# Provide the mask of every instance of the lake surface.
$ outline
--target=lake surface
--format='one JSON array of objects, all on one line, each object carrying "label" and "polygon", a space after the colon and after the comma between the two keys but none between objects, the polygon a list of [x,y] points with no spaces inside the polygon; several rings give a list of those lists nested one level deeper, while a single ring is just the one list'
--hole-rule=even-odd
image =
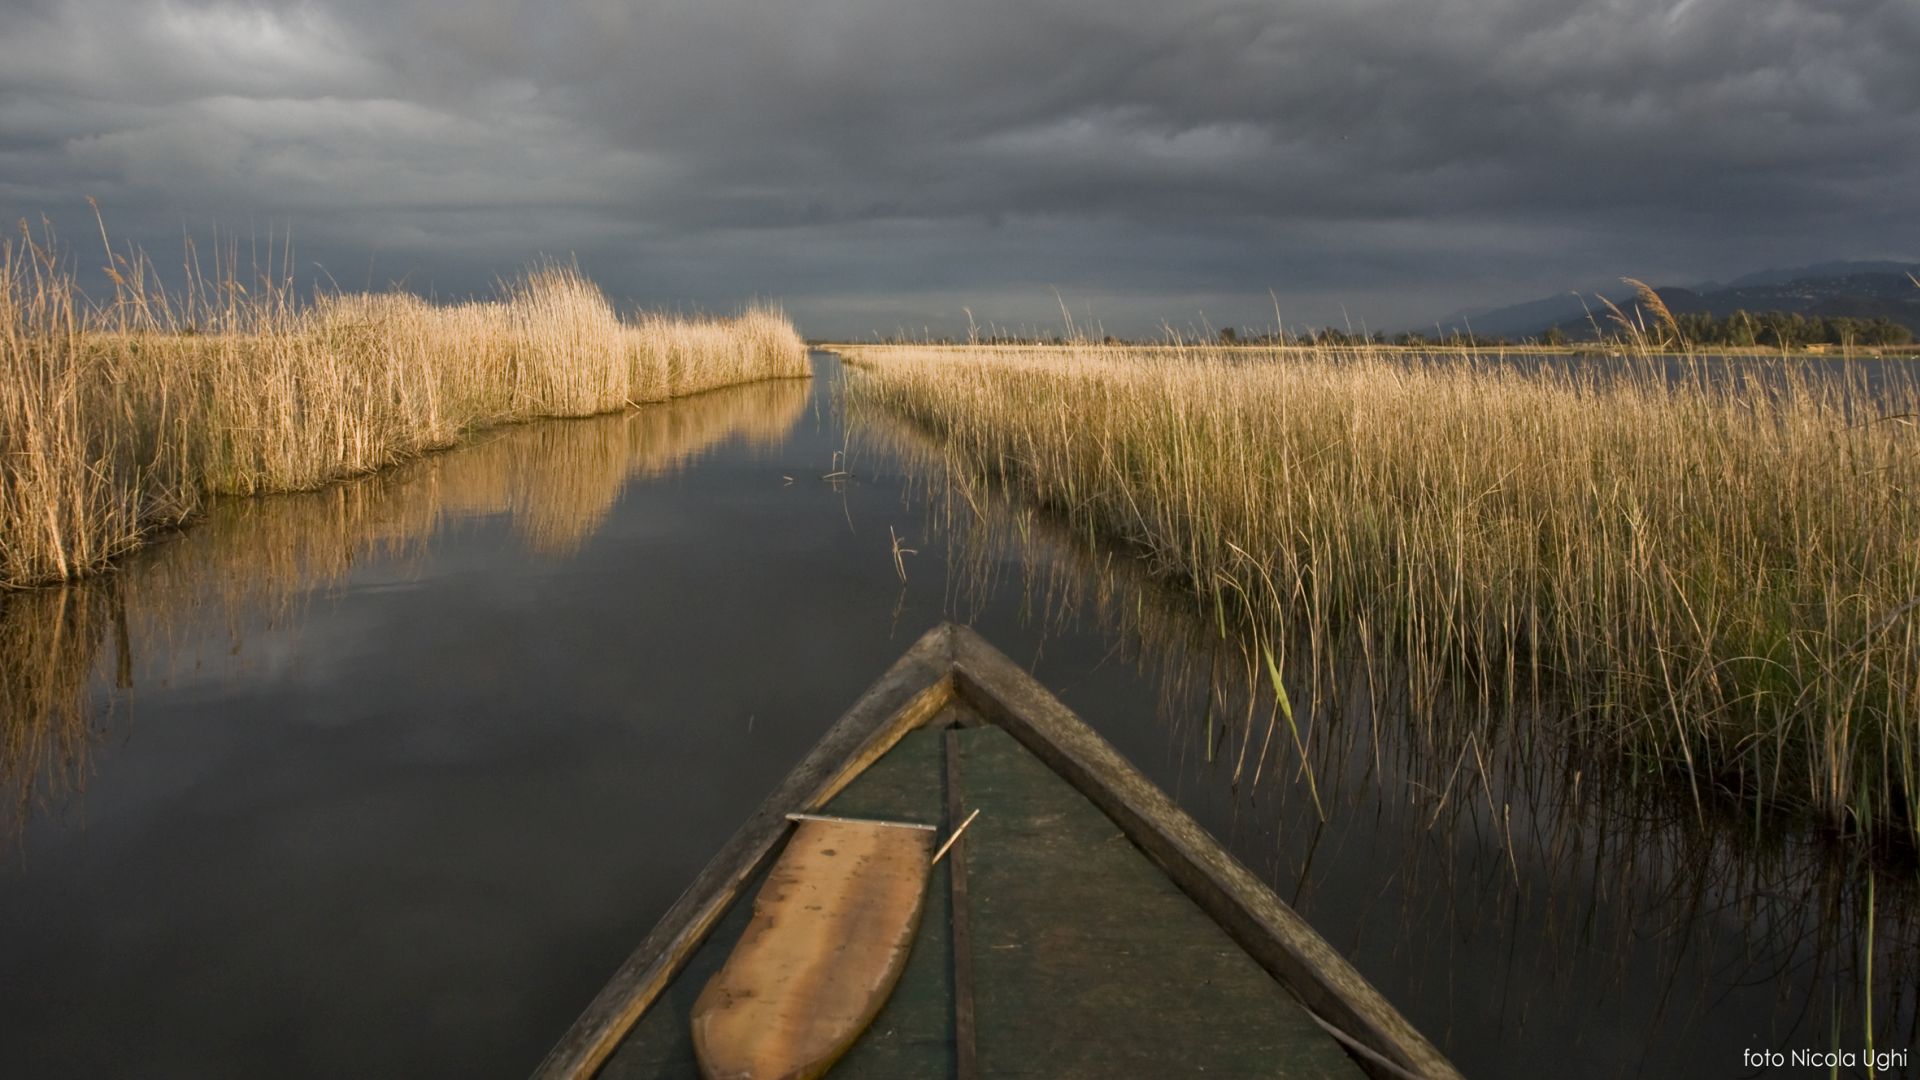
[{"label": "lake surface", "polygon": [[1772,821],[1721,821],[1658,783],[1632,784],[1498,746],[1427,744],[1394,725],[1391,698],[1327,689],[1328,717],[1309,727],[1312,784],[1284,734],[1274,740],[1237,646],[1119,553],[1057,532],[1032,512],[947,488],[906,433],[844,424],[835,403],[838,362],[817,354],[815,378],[726,390],[612,417],[515,427],[388,474],[307,494],[232,502],[98,583],[0,598],[0,1076],[523,1076],[757,802],[907,644],[943,617],[970,623],[1054,689],[1292,902],[1471,1077],[1749,1076],[1742,1050],[1858,1048],[1869,1016],[1880,1049],[1912,1049],[1920,984],[1912,867],[1868,872]]}]

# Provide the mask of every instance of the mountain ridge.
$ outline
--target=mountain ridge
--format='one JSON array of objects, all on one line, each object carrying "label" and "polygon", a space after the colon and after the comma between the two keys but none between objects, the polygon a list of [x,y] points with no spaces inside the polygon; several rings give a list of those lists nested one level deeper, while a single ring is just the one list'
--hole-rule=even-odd
[{"label": "mountain ridge", "polygon": [[[1823,262],[1796,267],[1761,270],[1737,277],[1726,283],[1704,282],[1688,285],[1654,285],[1654,289],[1675,315],[1704,314],[1721,319],[1739,310],[1755,314],[1774,311],[1813,317],[1885,318],[1920,334],[1920,287],[1912,278],[1920,276],[1920,262],[1864,260]],[[1625,308],[1634,301],[1634,289],[1624,284],[1601,293],[1588,294],[1575,291],[1502,306],[1459,309],[1423,327],[1407,327],[1415,333],[1470,334],[1480,337],[1516,339],[1538,337],[1556,326],[1571,337],[1593,337],[1595,323],[1605,324],[1608,312],[1603,299]]]}]

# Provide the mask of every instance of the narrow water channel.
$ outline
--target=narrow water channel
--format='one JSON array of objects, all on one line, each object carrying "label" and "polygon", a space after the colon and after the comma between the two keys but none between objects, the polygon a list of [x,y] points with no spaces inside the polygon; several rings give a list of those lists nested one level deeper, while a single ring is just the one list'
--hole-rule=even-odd
[{"label": "narrow water channel", "polygon": [[516,427],[392,473],[307,494],[235,502],[92,584],[0,597],[0,1076],[524,1076],[727,835],[860,691],[927,627],[943,617],[969,622],[1053,688],[1292,902],[1471,1077],[1747,1076],[1742,1050],[1859,1047],[1868,1035],[1883,1049],[1913,1048],[1920,977],[1912,868],[1868,875],[1807,836],[1718,819],[1663,791],[1608,795],[1605,781],[1567,768],[1503,768],[1449,749],[1437,766],[1413,740],[1379,738],[1388,718],[1321,737],[1309,785],[1298,758],[1243,719],[1248,684],[1210,628],[1116,553],[1052,532],[1038,516],[948,489],[897,433],[846,429],[835,403],[838,362],[816,355],[816,378],[725,390],[612,417]]}]

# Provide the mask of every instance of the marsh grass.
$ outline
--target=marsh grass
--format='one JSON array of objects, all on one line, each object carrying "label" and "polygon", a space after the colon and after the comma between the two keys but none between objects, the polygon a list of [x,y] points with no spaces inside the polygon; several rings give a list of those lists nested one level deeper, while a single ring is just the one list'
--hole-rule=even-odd
[{"label": "marsh grass", "polygon": [[1847,833],[1913,845],[1920,777],[1920,446],[1910,420],[1920,401],[1910,375],[1870,388],[1857,372],[1829,377],[1794,364],[1681,365],[1628,361],[1611,370],[1299,349],[1265,355],[1200,348],[1135,349],[1080,346],[1052,350],[930,347],[848,348],[851,404],[906,419],[938,441],[951,472],[1002,487],[1048,512],[1074,532],[1121,543],[1156,577],[1182,586],[1205,617],[1248,638],[1283,671],[1301,660],[1313,679],[1302,716],[1314,716],[1334,654],[1354,652],[1404,686],[1416,725],[1470,726],[1474,748],[1539,740],[1541,717],[1558,716],[1552,741],[1679,781],[1691,799],[1796,807]]},{"label": "marsh grass", "polygon": [[[1920,948],[1920,909],[1911,859],[1866,860],[1780,814],[1757,830],[1750,810],[1710,805],[1708,827],[1664,784],[1637,783],[1630,772],[1571,756],[1545,732],[1523,747],[1480,741],[1485,731],[1413,729],[1394,723],[1405,702],[1376,686],[1357,647],[1333,657],[1340,697],[1300,716],[1325,816],[1306,783],[1243,784],[1274,703],[1265,662],[1243,635],[1225,634],[1188,592],[1149,578],[1140,562],[1071,530],[1017,497],[947,474],[936,444],[899,423],[870,417],[861,424],[857,446],[903,457],[926,508],[928,541],[946,546],[950,574],[944,606],[963,617],[1017,597],[1023,622],[1045,641],[1097,634],[1111,646],[1103,661],[1132,665],[1156,694],[1170,753],[1236,786],[1235,830],[1251,815],[1274,846],[1268,879],[1312,917],[1316,891],[1331,886],[1333,904],[1352,903],[1339,881],[1359,877],[1366,896],[1384,888],[1398,899],[1361,918],[1369,940],[1384,931],[1410,954],[1444,953],[1430,970],[1455,971],[1457,942],[1518,934],[1517,954],[1550,960],[1532,976],[1576,990],[1560,1000],[1584,1011],[1600,985],[1636,997],[1658,983],[1677,1017],[1718,999],[1728,985],[1778,986],[1781,1016],[1793,1018],[1797,1000],[1836,1004],[1835,1037],[1911,1044],[1917,1021],[1912,988],[1870,973]],[[1304,705],[1313,676],[1297,667],[1287,677]],[[1419,989],[1445,1001],[1464,992],[1445,980]],[[1484,1002],[1487,987],[1475,983],[1459,1001]]]},{"label": "marsh grass", "polygon": [[193,517],[211,496],[309,489],[457,443],[482,428],[535,418],[585,416],[743,382],[808,374],[804,344],[783,314],[763,305],[734,318],[621,317],[598,288],[571,265],[545,263],[502,285],[496,300],[438,305],[408,294],[323,293],[297,301],[290,281],[267,274],[250,289],[226,273],[170,296],[151,284],[157,277],[138,255],[112,258],[114,301],[90,306],[80,292],[70,262],[53,245],[26,238],[0,254],[0,588],[71,580],[101,568],[157,530]]}]

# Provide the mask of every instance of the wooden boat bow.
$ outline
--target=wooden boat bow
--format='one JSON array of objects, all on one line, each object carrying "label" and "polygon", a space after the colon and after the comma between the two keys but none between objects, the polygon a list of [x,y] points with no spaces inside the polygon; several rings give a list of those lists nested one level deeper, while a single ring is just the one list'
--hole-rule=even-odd
[{"label": "wooden boat bow", "polygon": [[943,821],[952,831],[970,809],[989,808],[924,891],[928,911],[901,981],[870,1031],[840,1058],[833,1077],[1045,1075],[1069,1079],[1119,1075],[1354,1076],[1459,1080],[1458,1070],[1317,932],[1055,696],[970,629],[945,623],[923,635],[847,712],[718,853],[548,1056],[535,1075],[541,1080],[686,1078],[697,1072],[688,1019],[729,949],[749,935],[749,905],[739,903],[801,836],[787,817],[794,812]]}]

